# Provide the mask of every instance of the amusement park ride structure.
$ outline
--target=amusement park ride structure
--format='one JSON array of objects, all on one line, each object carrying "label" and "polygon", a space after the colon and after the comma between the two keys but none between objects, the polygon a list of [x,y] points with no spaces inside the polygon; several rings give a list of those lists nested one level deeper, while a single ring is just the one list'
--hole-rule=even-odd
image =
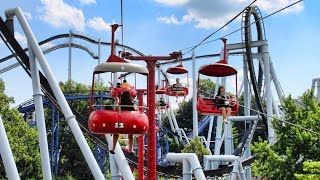
[{"label": "amusement park ride structure", "polygon": [[[140,112],[120,112],[116,110],[104,110],[101,105],[93,103],[99,98],[92,89],[90,100],[90,110],[89,125],[70,107],[57,82],[36,39],[33,34],[20,8],[6,10],[6,23],[0,17],[0,24],[1,36],[12,52],[20,64],[31,77],[34,96],[32,103],[35,113],[36,125],[38,129],[43,176],[44,179],[52,179],[50,163],[50,156],[52,161],[53,155],[49,155],[43,109],[46,101],[51,101],[51,106],[63,113],[68,124],[95,179],[104,179],[104,176],[94,156],[85,139],[84,135],[93,139],[101,148],[110,149],[113,144],[111,134],[139,134],[138,147],[138,160],[133,156],[122,150],[118,143],[115,149],[115,155],[109,155],[110,168],[112,179],[134,179],[127,161],[135,163],[138,167],[139,179],[144,179],[145,166],[149,180],[157,179],[157,174],[167,174],[167,176],[183,176],[183,179],[191,179],[193,174],[196,179],[213,178],[225,174],[227,179],[251,179],[251,171],[249,166],[253,159],[250,150],[250,144],[259,122],[261,119],[267,131],[269,143],[274,143],[276,136],[271,124],[273,117],[284,118],[281,110],[276,102],[278,100],[282,103],[283,94],[268,52],[268,43],[266,39],[263,22],[259,10],[255,5],[244,10],[242,21],[242,42],[235,44],[227,44],[224,38],[224,50],[221,55],[221,61],[201,67],[198,71],[198,84],[200,80],[200,74],[216,77],[220,85],[226,86],[226,76],[237,74],[237,70],[228,64],[228,54],[232,54],[236,50],[242,50],[244,78],[239,92],[234,93],[238,96],[243,93],[245,101],[243,105],[236,100],[232,107],[232,115],[228,121],[242,121],[250,126],[243,134],[239,144],[235,147],[232,134],[232,123],[223,125],[221,112],[215,108],[214,100],[207,97],[200,97],[200,90],[196,80],[195,62],[198,58],[194,55],[190,58],[193,62],[193,113],[194,119],[193,132],[187,136],[183,129],[179,128],[170,104],[164,109],[167,114],[172,132],[177,143],[189,144],[189,138],[193,138],[199,135],[199,130],[203,130],[209,123],[209,131],[207,139],[203,137],[206,148],[210,149],[212,143],[211,138],[212,129],[216,129],[215,133],[214,150],[212,154],[204,157],[205,163],[202,167],[194,153],[167,153],[163,164],[157,166],[157,143],[156,96],[166,99],[170,96],[182,96],[189,93],[189,84],[179,91],[175,92],[168,88],[168,83],[163,87],[155,88],[156,68],[158,72],[158,85],[161,85],[161,67],[167,64],[181,63],[180,65],[170,68],[163,75],[166,80],[170,73],[184,75],[190,73],[181,65],[188,59],[182,59],[180,53],[175,52],[167,56],[144,56],[141,52],[128,48],[139,56],[134,56],[127,52],[123,54],[124,59],[114,55],[115,50],[114,35],[117,25],[112,25],[111,55],[106,63],[99,63],[94,70],[94,74],[105,73],[114,73],[114,82],[118,80],[117,72],[133,72],[146,75],[148,79],[147,87],[143,89],[134,89],[134,94],[138,95]],[[1,155],[9,158],[3,160],[8,178],[15,179],[19,177],[6,136],[0,120],[1,142]],[[13,36],[13,17],[16,16],[28,40],[28,56]],[[258,40],[252,41],[251,36],[250,16],[254,16]],[[162,167],[166,163],[170,166],[170,162],[182,162],[184,170],[171,170],[177,168],[172,166]],[[147,91],[147,113],[144,115],[142,95]],[[127,62],[124,58],[133,61],[145,61],[148,66],[144,67]],[[144,135],[147,131],[147,161],[144,161]],[[255,115],[250,111],[251,107],[250,103],[252,94],[255,98]],[[244,108],[244,116],[236,116],[240,105]],[[108,145],[95,135],[95,133],[105,135]],[[277,99],[272,94],[271,85],[273,81],[277,94]],[[254,68],[253,59],[258,59],[258,74]],[[206,115],[201,121],[197,121],[197,112]],[[111,93],[107,98],[114,99],[117,94]],[[12,65],[3,69],[2,73],[14,67]],[[252,48],[257,48],[257,53],[252,53]],[[221,155],[223,142],[224,144],[224,155]],[[43,92],[48,99],[43,99]],[[42,70],[39,72],[38,62]],[[161,121],[161,113],[157,116]],[[0,62],[10,59],[3,58]],[[88,51],[88,49],[78,46],[82,49]],[[113,120],[110,115],[117,118]],[[219,166],[225,164],[225,168]],[[92,86],[94,89],[94,78]]]}]

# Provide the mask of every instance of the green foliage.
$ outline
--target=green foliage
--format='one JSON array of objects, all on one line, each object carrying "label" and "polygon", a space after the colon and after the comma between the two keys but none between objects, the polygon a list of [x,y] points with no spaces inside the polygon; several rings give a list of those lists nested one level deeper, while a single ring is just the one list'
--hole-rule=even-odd
[{"label": "green foliage", "polygon": [[[193,124],[193,113],[192,104],[193,98],[190,99],[190,100],[179,103],[179,107],[176,111],[176,119],[178,123],[179,127],[181,127],[185,128],[189,130],[192,130]],[[201,117],[199,113],[198,118],[200,118]]]},{"label": "green foliage", "polygon": [[[13,103],[14,101],[12,97],[8,97],[4,92],[5,86],[2,80],[0,78],[0,105],[1,103],[0,111],[0,115],[2,116],[5,128],[14,157],[18,170],[21,179],[41,179],[42,175],[41,169],[41,165],[38,141],[38,137],[36,129],[30,128],[24,120],[16,109],[10,108],[10,103]],[[0,160],[0,179],[6,179],[6,175],[4,167],[1,158]]]},{"label": "green foliage", "polygon": [[181,144],[176,144],[176,143],[173,138],[168,137],[170,138],[168,139],[169,141],[169,152],[181,153],[181,150],[185,147]]},{"label": "green foliage", "polygon": [[285,157],[280,156],[276,153],[274,149],[269,146],[268,145],[266,141],[262,141],[260,138],[259,141],[255,143],[251,146],[253,153],[254,151],[257,155],[257,160],[253,163],[252,167],[255,174],[263,177],[268,177],[268,179],[286,179],[291,176],[289,175],[293,172],[289,172],[282,169],[282,167],[285,167],[286,165]]},{"label": "green foliage", "polygon": [[[320,161],[320,144],[319,137],[320,136],[291,125],[285,124],[278,120],[274,120],[273,125],[277,134],[277,143],[270,147],[264,142],[255,143],[253,147],[254,153],[259,154],[257,160],[255,161],[253,169],[256,175],[265,176],[269,179],[293,179],[295,173],[298,174],[303,173],[303,162],[310,161]],[[299,98],[302,105],[298,106],[293,98],[290,96],[284,100],[284,105],[283,107],[285,114],[286,121],[290,122],[296,125],[301,126],[320,133],[320,108],[313,96],[312,92],[308,91]]]},{"label": "green foliage", "polygon": [[[60,155],[59,168],[59,175],[67,175],[76,179],[94,179],[87,164],[71,131],[66,121],[61,119],[60,121],[59,134],[59,141],[61,149]],[[68,81],[66,82],[60,82],[59,84],[64,94],[73,95],[89,94],[92,87],[73,81]],[[73,101],[68,101],[69,105],[74,109],[80,113],[80,115],[86,119],[88,118],[88,114],[89,100],[71,100]],[[47,129],[50,130],[51,128],[51,107],[50,109],[46,109],[45,114],[47,121],[48,119],[47,125]],[[95,88],[101,92],[109,89],[105,86],[104,86],[102,81],[95,82]],[[88,143],[92,150],[94,146],[91,142],[87,140]],[[49,140],[49,146],[51,143]],[[50,140],[51,136],[48,137]]]},{"label": "green foliage", "polygon": [[205,147],[201,141],[199,137],[194,138],[196,139],[191,140],[189,145],[185,146],[185,148],[181,151],[184,153],[196,153],[201,164],[203,163],[203,156],[205,155],[209,155],[209,152]]},{"label": "green foliage", "polygon": [[200,82],[200,95],[204,97],[208,97],[212,98],[216,95],[214,95],[215,86],[216,86],[214,82],[210,79],[209,78],[207,79],[201,79]]},{"label": "green foliage", "polygon": [[57,177],[53,176],[53,180],[75,180],[74,176],[73,178],[70,172],[68,173],[66,174],[68,175],[62,176]]},{"label": "green foliage", "polygon": [[320,161],[316,161],[318,162],[303,162],[303,174],[295,174],[295,177],[299,180],[309,180],[320,179]]}]

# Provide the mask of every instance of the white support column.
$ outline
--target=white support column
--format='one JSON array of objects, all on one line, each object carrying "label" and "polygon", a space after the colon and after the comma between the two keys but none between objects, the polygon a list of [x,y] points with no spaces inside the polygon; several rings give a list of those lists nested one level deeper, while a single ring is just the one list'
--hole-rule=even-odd
[{"label": "white support column", "polygon": [[317,79],[317,97],[316,95],[317,99],[317,102],[320,102],[320,79]]},{"label": "white support column", "polygon": [[[119,170],[119,167],[117,163],[116,157],[116,154],[112,155],[114,154],[109,153],[110,172],[111,174],[111,180],[121,180],[121,174]],[[108,147],[112,147],[113,143],[113,140],[110,134],[106,134],[108,135],[105,135],[108,145]],[[116,146],[117,149],[118,144],[118,142]],[[115,151],[117,154],[116,149],[115,150]],[[121,152],[117,152],[119,153],[123,153]],[[118,157],[119,155],[118,153],[117,155]]]},{"label": "white support column", "polygon": [[19,174],[17,170],[16,163],[15,163],[14,159],[10,146],[7,135],[5,131],[4,125],[2,119],[1,115],[0,117],[0,153],[1,157],[5,170],[7,177],[10,180],[20,180]]},{"label": "white support column", "polygon": [[[214,155],[220,155],[221,146],[223,141],[222,136],[222,122],[223,124],[222,116],[218,116],[217,118],[216,133],[215,140]],[[218,168],[219,162],[213,162],[215,163],[211,163],[213,168]]]},{"label": "white support column", "polygon": [[[226,132],[226,136],[224,148],[225,148],[225,154],[229,155],[229,154],[233,153],[231,151],[232,141],[231,143],[232,137],[232,133],[231,131],[232,125],[231,125],[232,123],[228,124],[224,124],[224,131]],[[222,77],[224,78],[221,78],[221,85],[225,87],[227,90],[226,83],[226,77]]]},{"label": "white support column", "polygon": [[[239,159],[237,160],[239,164],[238,171],[239,169],[239,176],[240,180],[246,180],[247,178],[245,176],[245,172],[242,165],[242,163]],[[250,177],[248,180],[249,180],[252,178]]]},{"label": "white support column", "polygon": [[192,103],[193,107],[193,137],[194,139],[197,135],[198,137],[198,114],[196,108],[197,100],[196,96],[197,98],[197,85],[196,78],[197,80],[196,73],[197,73],[196,68],[195,57],[195,53],[193,50],[192,57],[192,64],[193,80],[193,105]]},{"label": "white support column", "polygon": [[[160,67],[157,67],[157,74],[158,72],[157,79],[158,89],[161,89],[161,72]],[[161,95],[156,95],[156,103],[159,102],[161,96],[166,103],[167,103],[165,97],[164,99],[164,94],[163,96]],[[161,109],[158,114],[159,114],[158,117],[160,121],[161,119]]]},{"label": "white support column", "polygon": [[[243,70],[244,74],[243,78],[244,92],[244,115],[246,116],[250,116],[251,100],[250,85],[248,75],[248,70],[246,60],[244,55],[243,57]],[[251,156],[251,151],[250,146],[248,146],[245,151],[245,153],[244,157],[247,158]],[[246,177],[247,179],[251,179],[251,168],[247,168],[246,171]],[[245,127],[247,124],[247,122],[245,122]]]},{"label": "white support column", "polygon": [[272,126],[272,118],[273,114],[272,107],[272,100],[271,83],[270,64],[269,59],[270,59],[268,51],[268,45],[265,45],[261,48],[263,48],[263,55],[264,69],[265,79],[265,83],[266,99],[265,97],[267,113],[268,131],[268,139],[269,143],[272,143],[274,141],[275,133],[275,132]]},{"label": "white support column", "polygon": [[210,150],[210,146],[211,142],[210,144],[211,140],[212,130],[213,126],[214,118],[213,116],[210,116],[210,122],[208,132],[207,141],[206,146],[207,150],[211,151]]},{"label": "white support column", "polygon": [[161,76],[161,71],[160,67],[157,67],[157,71],[158,73],[157,80],[159,90],[161,87],[162,89]]},{"label": "white support column", "polygon": [[40,65],[57,100],[59,105],[62,110],[66,120],[77,142],[93,175],[95,179],[100,180],[104,180],[104,177],[96,161],[88,144],[87,143],[85,138],[76,120],[74,115],[71,110],[59,86],[47,61],[40,48],[36,39],[33,34],[30,27],[25,18],[21,9],[16,7],[15,9],[11,9],[6,11],[7,15],[12,16],[16,15],[21,25],[23,30],[25,33],[27,38],[31,45],[35,55]]},{"label": "white support column", "polygon": [[224,147],[225,151],[225,155],[231,155],[232,153],[231,148],[232,144],[231,140],[232,142],[232,134],[231,130],[232,128],[232,123],[228,123],[230,124],[224,124],[224,130],[226,133],[225,141],[223,142],[225,142]]},{"label": "white support column", "polygon": [[[231,179],[229,175],[229,179],[234,180],[238,179],[237,178],[238,172],[239,174],[238,168],[239,170],[239,164],[237,160],[235,160],[232,172],[231,173]],[[228,179],[228,175],[227,178],[225,179]]]},{"label": "white support column", "polygon": [[215,140],[215,148],[214,155],[220,155],[220,149],[221,145],[220,146],[218,145],[223,143],[222,142],[222,137],[221,139],[222,131],[222,125],[223,121],[221,116],[220,115],[217,119],[216,135]]},{"label": "white support column", "polygon": [[281,104],[282,106],[283,102],[284,95],[281,88],[280,83],[278,79],[274,68],[273,63],[270,58],[270,65],[271,79],[273,79],[273,83],[274,83],[277,94]]},{"label": "white support column", "polygon": [[222,77],[221,80],[221,85],[225,87],[226,88],[227,88],[226,85],[226,77]]},{"label": "white support column", "polygon": [[[173,121],[170,114],[169,109],[166,110],[166,111],[169,122],[172,132],[176,133],[174,132],[176,132],[175,128],[173,124]],[[179,146],[179,141],[177,137],[175,136],[174,135],[174,139],[177,145],[178,144]]]},{"label": "white support column", "polygon": [[311,90],[314,91],[316,82],[317,80],[317,78],[316,78],[312,79],[312,81]]},{"label": "white support column", "polygon": [[[112,81],[113,87],[116,87],[116,85],[118,82],[118,73],[116,72],[114,73],[113,74],[113,83]],[[118,44],[118,40],[116,40],[114,44],[114,49],[113,54],[116,54],[116,44]]]},{"label": "white support column", "polygon": [[196,180],[204,180],[206,179],[203,171],[197,156],[195,153],[168,153],[166,157],[167,160],[173,162],[183,162],[185,159],[188,163],[189,161],[189,164]]},{"label": "white support column", "polygon": [[240,97],[242,93],[244,85],[244,81],[242,81],[238,92],[237,96]]},{"label": "white support column", "polygon": [[191,180],[192,178],[192,170],[190,164],[187,160],[184,159],[183,162],[183,180]]},{"label": "white support column", "polygon": [[72,46],[71,48],[72,40],[72,32],[70,29],[69,34],[69,40],[68,38],[69,42],[68,40],[69,45],[68,50],[69,48],[68,61],[68,80],[70,81],[72,78],[72,71],[71,73],[72,69]]},{"label": "white support column", "polygon": [[[98,66],[101,62],[101,40],[99,37],[98,42]],[[100,82],[100,74],[98,74],[98,79]]]},{"label": "white support column", "polygon": [[[179,130],[179,127],[177,122],[173,111],[171,107],[169,105],[169,112],[172,119],[175,130],[175,131]],[[180,138],[182,138],[181,136]]]},{"label": "white support column", "polygon": [[216,79],[216,85],[214,90],[214,94],[215,96],[218,92],[218,89],[220,85],[220,79],[222,78],[218,77]]},{"label": "white support column", "polygon": [[[114,159],[117,165],[117,168],[120,172],[122,177],[126,180],[134,180],[134,177],[131,170],[127,160],[126,159],[120,146],[119,141],[116,145],[115,150]],[[113,142],[112,138],[110,134],[107,134],[106,137],[108,144],[109,145],[113,144]]]},{"label": "white support column", "polygon": [[120,180],[122,179],[121,174],[117,165],[116,161],[114,157],[114,154],[113,156],[110,152],[109,155],[109,160],[110,168],[111,180]]},{"label": "white support column", "polygon": [[39,142],[41,159],[42,169],[43,175],[43,179],[50,180],[52,179],[51,171],[49,154],[47,136],[45,121],[44,116],[43,102],[42,97],[43,95],[41,90],[39,72],[38,66],[34,55],[33,50],[29,42],[28,43],[28,49],[31,74],[33,91],[33,96],[35,107],[35,116],[37,125]]},{"label": "white support column", "polygon": [[280,118],[280,113],[279,112],[278,105],[276,103],[275,99],[273,98],[272,97],[273,109],[277,118]]}]

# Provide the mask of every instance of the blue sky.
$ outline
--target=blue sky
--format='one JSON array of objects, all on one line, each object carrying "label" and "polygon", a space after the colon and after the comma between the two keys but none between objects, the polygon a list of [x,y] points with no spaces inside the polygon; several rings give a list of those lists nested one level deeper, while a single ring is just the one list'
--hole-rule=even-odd
[{"label": "blue sky", "polygon": [[[221,26],[252,1],[246,0],[174,0],[123,0],[124,6],[124,43],[146,54],[163,55],[194,45]],[[274,64],[280,82],[286,95],[290,94],[298,96],[310,87],[312,78],[319,77],[320,62],[318,58],[320,35],[319,37],[320,27],[319,15],[320,9],[320,1],[305,1],[292,7],[286,11],[273,16],[265,20],[266,33],[269,44],[269,51]],[[66,33],[71,29],[83,32],[94,37],[100,38],[104,41],[110,41],[110,34],[109,23],[120,23],[120,1],[88,0],[30,0],[26,1],[14,0],[2,0],[0,8],[1,15],[4,19],[4,9],[20,6],[23,10],[36,37],[40,41],[57,34]],[[32,97],[31,80],[20,67],[0,75],[5,82],[7,88],[6,93],[16,98],[16,105]],[[72,75],[74,80],[88,84],[90,83],[92,70],[96,63],[87,53],[77,49],[72,49],[73,69]],[[67,69],[68,49],[61,49],[51,53],[46,56],[58,81],[65,81],[67,77]],[[256,4],[262,12],[263,16],[267,15],[295,1],[293,0],[258,0]],[[201,55],[220,52],[222,44],[218,41],[200,47],[195,50],[196,55]],[[212,39],[218,38],[232,31],[241,27],[241,20],[235,20],[226,28],[215,35]],[[26,47],[26,40],[22,31],[16,22],[16,37],[22,46]],[[240,31],[228,37],[228,43],[237,43],[241,41]],[[237,57],[229,56],[230,63],[239,69],[242,68],[241,60]],[[0,41],[0,58],[10,54],[4,44]],[[204,64],[216,61],[219,59],[205,59],[197,61],[197,68]],[[109,54],[109,47],[102,47],[102,59],[106,59]],[[191,69],[191,61],[183,65]],[[120,39],[120,30],[116,37]],[[191,56],[187,53],[186,57]]]}]

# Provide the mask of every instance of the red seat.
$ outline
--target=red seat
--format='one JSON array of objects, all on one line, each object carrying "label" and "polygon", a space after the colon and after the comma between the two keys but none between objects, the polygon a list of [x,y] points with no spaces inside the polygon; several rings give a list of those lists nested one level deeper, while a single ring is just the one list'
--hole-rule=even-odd
[{"label": "red seat", "polygon": [[159,109],[168,109],[169,107],[169,105],[165,105],[167,106],[158,106]]},{"label": "red seat", "polygon": [[88,123],[89,128],[92,133],[99,134],[109,134],[107,133],[114,134],[142,134],[146,133],[149,127],[149,123],[148,118],[146,114],[139,111],[129,111],[107,110],[96,110],[98,111],[93,111],[90,115]]},{"label": "red seat", "polygon": [[[203,98],[199,97],[197,103],[197,110],[200,114],[205,115],[217,116],[221,116],[222,113],[221,110],[217,109],[217,107],[216,100],[212,98]],[[231,115],[237,115],[237,113],[239,108],[239,104],[240,103],[236,102],[231,106]]]},{"label": "red seat", "polygon": [[111,91],[111,95],[114,97],[120,97],[123,91],[123,89],[119,87],[115,87],[117,88],[112,88]]},{"label": "red seat", "polygon": [[161,89],[156,90],[156,94],[166,94],[166,89],[165,88],[161,88]]},{"label": "red seat", "polygon": [[135,97],[137,95],[137,91],[135,89],[131,88],[127,88],[115,87],[117,88],[112,88],[111,91],[111,95],[114,97],[121,97],[122,92],[128,91],[132,97]]},{"label": "red seat", "polygon": [[187,96],[188,94],[188,88],[187,87],[183,87],[183,90],[179,91],[175,90],[171,88],[167,88],[166,93],[168,96],[177,96],[177,92],[178,94],[178,96]]}]

